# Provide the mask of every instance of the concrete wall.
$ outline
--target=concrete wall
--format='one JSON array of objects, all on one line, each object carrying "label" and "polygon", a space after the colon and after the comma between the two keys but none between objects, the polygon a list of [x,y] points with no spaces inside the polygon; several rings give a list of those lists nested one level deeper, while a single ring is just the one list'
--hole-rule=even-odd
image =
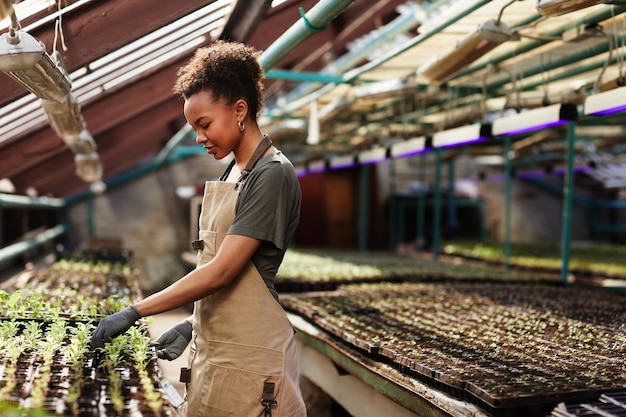
[{"label": "concrete wall", "polygon": [[[547,192],[538,187],[519,180],[513,180],[511,186],[510,232],[512,242],[533,242],[556,243],[561,241],[563,204],[562,199]],[[486,225],[489,237],[503,242],[505,234],[505,185],[504,181],[480,181],[479,186],[484,195],[486,203]],[[590,238],[587,217],[587,210],[579,206],[574,205],[571,220],[571,240],[586,240]]]}]

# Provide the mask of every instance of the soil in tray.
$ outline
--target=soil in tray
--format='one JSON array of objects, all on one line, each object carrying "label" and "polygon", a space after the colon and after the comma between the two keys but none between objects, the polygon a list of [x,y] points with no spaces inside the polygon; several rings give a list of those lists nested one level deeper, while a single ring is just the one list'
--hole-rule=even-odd
[{"label": "soil in tray", "polygon": [[[77,416],[98,416],[109,415],[118,417],[131,416],[154,417],[165,417],[170,415],[166,397],[162,395],[159,407],[150,408],[144,397],[146,387],[142,385],[138,371],[132,358],[123,359],[119,366],[112,371],[99,367],[92,351],[82,351],[82,362],[76,367],[69,358],[69,351],[72,338],[69,329],[74,322],[66,324],[64,341],[56,345],[49,338],[53,325],[44,320],[34,320],[41,333],[22,352],[17,360],[11,360],[7,357],[0,357],[0,392],[6,402],[25,410],[37,408],[56,415]],[[160,371],[155,360],[150,360],[146,365],[145,370],[153,384],[148,386],[163,394],[159,387]],[[115,372],[119,377],[119,400],[114,407],[110,389],[111,379],[107,372]],[[15,327],[19,333],[13,338],[27,343],[27,338],[22,338],[27,328],[34,329],[25,321],[21,321]],[[51,362],[44,360],[44,349],[55,348]],[[70,401],[70,391],[79,387],[78,398]],[[39,391],[44,397],[34,398]],[[82,385],[73,385],[82,380]],[[43,380],[45,385],[38,386]]]},{"label": "soil in tray", "polygon": [[434,386],[458,395],[461,388],[468,399],[492,411],[513,412],[519,407],[524,417],[545,415],[546,409],[563,400],[594,395],[602,391],[626,386],[626,322],[626,295],[591,289],[543,284],[476,283],[445,283],[368,284],[343,286],[331,294],[305,294],[282,296],[282,301],[288,310],[301,314],[327,331],[347,344],[362,349],[370,333],[377,349],[370,349],[370,356],[378,360],[394,364],[399,370],[417,375]]}]

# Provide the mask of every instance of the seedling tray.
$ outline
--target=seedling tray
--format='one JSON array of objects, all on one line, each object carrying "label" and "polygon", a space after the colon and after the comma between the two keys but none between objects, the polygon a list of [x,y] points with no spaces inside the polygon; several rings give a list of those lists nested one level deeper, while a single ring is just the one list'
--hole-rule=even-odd
[{"label": "seedling tray", "polygon": [[[81,345],[70,346],[77,339],[72,331],[79,326],[86,328],[88,321],[65,320],[65,334],[61,343],[50,334],[52,326],[60,324],[60,320],[53,321],[42,319],[12,319],[0,321],[0,323],[11,321],[17,324],[17,332],[13,337],[13,344],[8,340],[0,340],[0,402],[22,409],[40,409],[59,416],[108,416],[167,417],[171,415],[169,400],[160,386],[161,372],[157,365],[156,354],[153,348],[148,351],[141,371],[132,357],[125,353],[114,368],[103,366],[101,353],[96,354],[85,343],[78,363],[73,356]],[[35,325],[41,330],[35,340],[27,340],[26,329]],[[14,354],[16,346],[19,350],[17,359]],[[45,354],[51,350],[51,357]]]},{"label": "seedling tray", "polygon": [[497,417],[544,417],[558,402],[588,399],[626,386],[626,325],[623,320],[626,315],[626,295],[606,292],[597,289],[566,287],[554,284],[525,284],[448,282],[444,283],[389,283],[346,285],[331,293],[294,294],[280,296],[285,308],[308,319],[342,343],[374,359],[391,365],[397,369],[453,396],[475,404]]}]

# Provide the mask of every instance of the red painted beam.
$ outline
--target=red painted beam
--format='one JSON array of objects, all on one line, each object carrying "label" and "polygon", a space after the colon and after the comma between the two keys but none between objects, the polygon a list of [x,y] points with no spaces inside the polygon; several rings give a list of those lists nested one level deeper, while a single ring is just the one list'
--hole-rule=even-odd
[{"label": "red painted beam", "polygon": [[[70,72],[82,67],[97,59],[190,13],[212,2],[208,0],[190,0],[181,2],[169,1],[138,0],[134,1],[93,1],[64,15],[62,21],[62,26],[67,52],[58,47]],[[24,88],[0,72],[0,107],[26,94]],[[55,25],[53,21],[28,32],[44,43],[49,53],[53,49]]]},{"label": "red painted beam", "polygon": [[[177,116],[181,118],[182,110],[179,99],[171,96],[168,101],[161,103],[130,120],[102,133],[97,137],[98,153],[104,168],[104,179],[109,178],[136,165],[138,161],[146,158],[159,152],[172,135],[172,118]],[[66,197],[87,186],[83,181],[75,182],[75,174],[74,155],[67,147],[63,146],[61,151],[51,155],[46,159],[14,176],[12,180],[17,189],[23,192],[27,187],[31,186],[35,188],[42,194]],[[81,185],[77,191],[73,185]]]}]

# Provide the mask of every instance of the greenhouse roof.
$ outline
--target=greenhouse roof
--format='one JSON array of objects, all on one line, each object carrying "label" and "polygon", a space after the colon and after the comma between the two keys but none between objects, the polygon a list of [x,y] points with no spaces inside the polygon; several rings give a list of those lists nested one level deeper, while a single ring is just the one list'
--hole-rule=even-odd
[{"label": "greenhouse roof", "polygon": [[[127,172],[176,155],[171,146],[193,142],[186,130],[181,101],[171,92],[176,70],[188,60],[195,49],[218,38],[244,41],[263,51],[262,59],[267,75],[267,103],[261,126],[296,163],[304,165],[316,160],[390,146],[401,141],[472,123],[489,123],[499,117],[548,104],[573,103],[581,114],[586,98],[620,85],[623,72],[626,6],[591,2],[576,2],[582,9],[562,14],[537,9],[537,2],[501,0],[443,1],[306,1],[234,0],[173,2],[68,0],[63,2],[24,0],[13,5],[21,28],[44,44],[48,53],[59,52],[72,83],[71,93],[79,103],[85,126],[97,145],[105,183]],[[75,154],[52,128],[38,98],[0,72],[0,179],[8,179],[17,193],[68,197],[87,189],[90,185],[76,175]],[[623,115],[600,118],[582,116],[576,126],[578,157],[603,161],[619,160],[625,139]],[[514,150],[519,162],[536,149],[546,149],[564,159],[564,131],[556,129],[515,138]],[[436,60],[454,67],[456,55],[468,58],[450,74],[438,78],[425,70]],[[467,148],[473,155],[502,155],[502,142],[497,140]],[[479,29],[495,44],[471,59],[467,57],[486,45],[464,46]],[[319,134],[313,141],[308,126],[319,123]],[[9,17],[0,22],[0,35],[8,32]]]}]

